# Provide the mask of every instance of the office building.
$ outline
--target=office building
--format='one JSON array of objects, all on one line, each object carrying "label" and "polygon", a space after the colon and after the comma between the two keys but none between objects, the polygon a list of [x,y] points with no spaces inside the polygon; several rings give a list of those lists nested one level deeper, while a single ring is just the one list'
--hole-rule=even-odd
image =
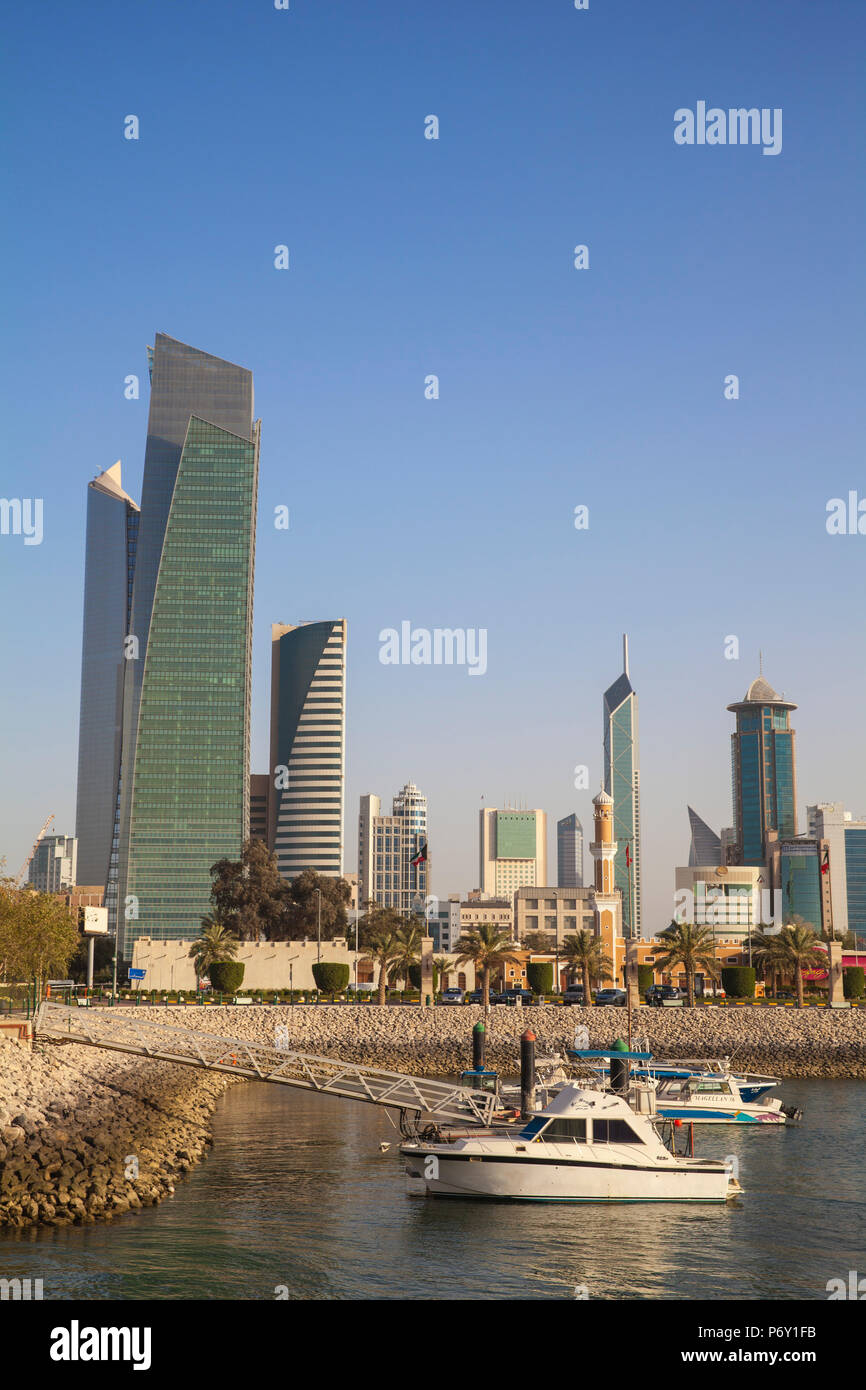
[{"label": "office building", "polygon": [[713,862],[703,865],[690,865],[675,868],[674,920],[712,928],[727,939],[746,936],[763,924],[770,925],[772,920],[769,874],[764,866],[728,866]]},{"label": "office building", "polygon": [[250,774],[250,822],[249,835],[250,839],[257,839],[268,845],[268,804],[269,784],[270,780],[267,774]]},{"label": "office building", "polygon": [[641,874],[638,698],[629,678],[628,639],[623,635],[623,672],[604,694],[604,789],[613,802],[613,841],[617,846],[614,861],[614,885],[622,894],[622,925],[624,937],[641,936]]},{"label": "office building", "polygon": [[690,827],[690,843],[688,861],[688,866],[717,866],[723,862],[721,838],[698,816],[691,806],[687,807]]},{"label": "office building", "polygon": [[136,936],[159,940],[197,936],[202,916],[211,910],[209,866],[222,857],[237,859],[249,831],[249,738],[254,547],[260,432],[253,415],[253,384],[251,372],[159,333],[150,355],[151,395],[139,525],[132,588],[130,632],[135,648],[125,662],[118,881],[119,955],[129,959]]},{"label": "office building", "polygon": [[362,909],[370,900],[378,905],[391,907],[404,914],[424,915],[430,893],[430,862],[427,841],[427,798],[413,783],[409,782],[393,797],[391,816],[382,816],[380,798],[372,793],[361,797],[359,824],[359,896]]},{"label": "office building", "polygon": [[78,875],[85,884],[102,886],[112,933],[116,923],[124,667],[124,640],[130,629],[132,587],[140,509],[122,488],[120,460],[88,484],[87,497],[84,601],[76,814],[76,838],[78,842]]},{"label": "office building", "polygon": [[494,898],[488,899],[478,892],[472,892],[459,905],[459,922],[461,934],[477,930],[480,924],[485,923],[504,933],[511,939],[514,929],[514,904],[511,898]]},{"label": "office building", "polygon": [[796,769],[794,733],[790,726],[790,712],[797,707],[777,694],[761,675],[751,683],[743,700],[726,707],[736,715],[736,731],[732,736],[732,778],[736,863],[757,866],[766,862],[770,832],[774,832],[779,840],[796,837]]},{"label": "office building", "polygon": [[542,932],[548,934],[551,949],[561,945],[565,937],[586,930],[594,930],[594,890],[590,888],[555,887],[519,887],[514,896],[514,938],[523,943],[528,935]]},{"label": "office building", "polygon": [[280,874],[290,881],[308,867],[325,876],[343,875],[345,772],[345,694],[347,621],[342,620],[272,625],[271,703],[269,811],[269,843],[276,855]]},{"label": "office building", "polygon": [[479,874],[480,892],[487,898],[505,898],[510,901],[520,886],[534,886],[547,883],[547,814],[539,809],[524,811],[509,809],[484,808],[480,812],[480,853]]},{"label": "office building", "polygon": [[76,838],[59,835],[47,835],[40,840],[29,863],[28,884],[42,893],[61,893],[74,887],[77,880],[78,843]]},{"label": "office building", "polygon": [[866,819],[856,819],[838,803],[820,803],[807,807],[808,833],[810,837],[823,839],[827,846],[833,923],[835,932],[843,937],[851,930],[866,939]]},{"label": "office building", "polygon": [[576,814],[573,813],[557,822],[557,882],[559,887],[583,887],[583,832],[581,824]]}]

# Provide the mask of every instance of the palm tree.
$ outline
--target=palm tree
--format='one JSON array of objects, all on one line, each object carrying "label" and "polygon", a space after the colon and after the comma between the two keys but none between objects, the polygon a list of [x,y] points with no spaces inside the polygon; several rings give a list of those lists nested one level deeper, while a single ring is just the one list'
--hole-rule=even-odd
[{"label": "palm tree", "polygon": [[828,954],[817,946],[818,937],[813,928],[801,918],[795,915],[791,923],[782,929],[778,938],[781,944],[780,959],[795,973],[798,1007],[802,1008],[804,1003],[804,969],[817,966],[827,966]]},{"label": "palm tree", "polygon": [[762,977],[766,983],[768,974],[773,995],[777,995],[779,979],[789,967],[780,933],[762,929],[752,939],[752,953],[756,963],[761,967]]},{"label": "palm tree", "polygon": [[403,982],[404,986],[409,976],[410,968],[420,960],[420,934],[417,926],[407,923],[396,931],[394,937],[395,949],[388,974],[389,982],[393,987],[399,981]]},{"label": "palm tree", "polygon": [[604,952],[602,941],[589,930],[584,929],[579,932],[565,937],[561,947],[560,954],[567,964],[571,973],[575,974],[579,968],[582,972],[585,1007],[592,1006],[591,982],[602,977],[612,976],[614,968],[613,963]]},{"label": "palm tree", "polygon": [[434,958],[434,965],[436,969],[438,982],[440,989],[446,988],[447,984],[447,977],[451,970],[451,966],[445,956]]},{"label": "palm tree", "polygon": [[383,1007],[386,1003],[386,988],[392,965],[402,949],[395,932],[385,929],[370,935],[365,947],[367,955],[362,959],[363,964],[379,965],[378,993],[377,1004]]},{"label": "palm tree", "polygon": [[239,945],[238,939],[225,925],[217,915],[206,915],[201,918],[202,931],[199,938],[190,945],[188,956],[193,958],[197,981],[209,971],[210,967],[214,964],[235,959]]},{"label": "palm tree", "polygon": [[718,977],[719,969],[714,949],[714,936],[711,928],[690,923],[672,921],[669,927],[658,934],[667,946],[664,954],[656,958],[655,967],[663,971],[680,964],[686,972],[689,1007],[693,1007],[695,1000],[695,974],[698,968],[713,979]]},{"label": "palm tree", "polygon": [[508,963],[518,964],[519,959],[510,948],[511,942],[510,934],[501,930],[492,923],[480,922],[473,930],[461,936],[455,947],[457,955],[456,968],[468,963],[474,964],[476,978],[480,969],[482,976],[482,994],[485,1017],[489,1011],[489,992],[491,971],[500,968]]}]

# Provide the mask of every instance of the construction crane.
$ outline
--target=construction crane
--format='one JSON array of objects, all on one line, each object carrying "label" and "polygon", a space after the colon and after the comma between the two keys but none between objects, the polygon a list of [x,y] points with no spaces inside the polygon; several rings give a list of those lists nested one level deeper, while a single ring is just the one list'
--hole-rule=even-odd
[{"label": "construction crane", "polygon": [[55,818],[54,813],[51,813],[42,826],[26,859],[15,881],[16,885],[20,886],[23,878],[41,840],[44,836],[50,824]]}]

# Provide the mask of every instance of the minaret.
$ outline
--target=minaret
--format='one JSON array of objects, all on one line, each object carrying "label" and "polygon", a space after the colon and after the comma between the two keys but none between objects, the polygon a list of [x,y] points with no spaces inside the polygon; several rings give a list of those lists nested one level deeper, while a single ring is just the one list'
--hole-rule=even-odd
[{"label": "minaret", "polygon": [[622,939],[622,894],[615,884],[615,860],[617,845],[613,838],[613,798],[602,789],[593,799],[594,815],[594,837],[589,849],[594,861],[594,885],[595,931],[602,941],[605,954],[616,964],[619,956],[618,944]]}]

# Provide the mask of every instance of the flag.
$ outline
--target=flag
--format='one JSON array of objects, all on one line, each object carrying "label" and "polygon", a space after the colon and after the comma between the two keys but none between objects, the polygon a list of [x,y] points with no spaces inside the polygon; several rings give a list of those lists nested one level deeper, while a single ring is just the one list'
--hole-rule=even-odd
[{"label": "flag", "polygon": [[412,867],[417,867],[423,862],[427,862],[427,843],[425,841],[414,858],[410,862]]},{"label": "flag", "polygon": [[625,858],[626,868],[630,867],[631,862],[630,855],[630,849],[627,841],[625,852]]},{"label": "flag", "polygon": [[829,850],[827,846],[825,846],[821,864],[821,873],[824,874],[828,873],[829,869]]}]

